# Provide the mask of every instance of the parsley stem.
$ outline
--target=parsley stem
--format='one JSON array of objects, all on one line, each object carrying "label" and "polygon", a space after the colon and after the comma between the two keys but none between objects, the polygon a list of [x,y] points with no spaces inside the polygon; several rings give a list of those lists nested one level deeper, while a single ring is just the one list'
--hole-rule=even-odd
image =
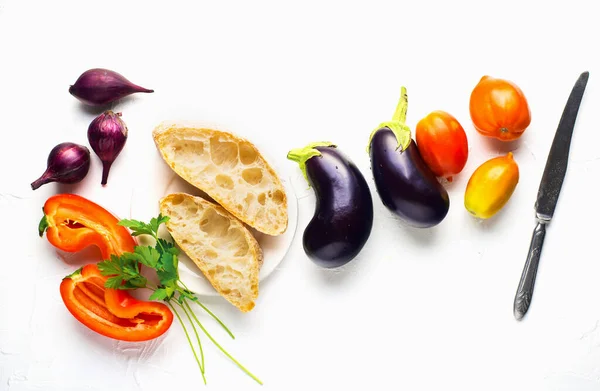
[{"label": "parsley stem", "polygon": [[163,253],[166,251],[166,250],[162,244],[159,239],[158,234],[157,232],[153,232],[152,236],[156,241],[156,242],[160,247]]},{"label": "parsley stem", "polygon": [[[177,301],[174,302],[178,305],[178,306],[182,308],[192,327],[198,343],[201,359],[202,365],[202,369],[203,375],[205,372],[205,362],[202,344],[198,333],[196,327],[193,322],[187,309],[183,306]],[[205,380],[205,385],[206,383],[206,378]]]},{"label": "parsley stem", "polygon": [[[192,300],[195,302],[202,308],[214,319],[219,323],[226,332],[230,335],[232,339],[235,339],[235,337],[231,331],[228,328],[217,316],[198,300]],[[178,280],[183,286],[185,289],[195,295],[186,285],[183,281],[179,280]]]},{"label": "parsley stem", "polygon": [[173,305],[169,302],[166,302],[175,314],[179,321],[183,329],[194,356],[199,367],[205,384],[206,384],[206,380],[204,372],[204,368],[202,367],[192,343],[188,332],[187,329],[180,316]]},{"label": "parsley stem", "polygon": [[219,323],[226,332],[230,335],[232,339],[235,339],[235,336],[233,334],[223,322],[213,313],[204,305],[199,301],[194,301],[202,308],[212,317]]},{"label": "parsley stem", "polygon": [[263,385],[262,381],[259,379],[248,370],[238,361],[225,350],[208,332],[200,322],[191,308],[188,302],[184,301],[185,306],[186,306],[194,319],[202,330],[206,335],[215,345],[224,354],[230,359],[242,370],[248,375],[261,385]]}]

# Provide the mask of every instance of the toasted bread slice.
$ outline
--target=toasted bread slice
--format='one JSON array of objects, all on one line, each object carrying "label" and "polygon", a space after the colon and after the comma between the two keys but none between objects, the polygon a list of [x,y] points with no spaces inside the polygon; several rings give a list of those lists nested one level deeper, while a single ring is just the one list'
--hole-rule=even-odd
[{"label": "toasted bread slice", "polygon": [[165,225],[177,244],[193,261],[216,290],[226,299],[243,312],[247,312],[254,308],[256,299],[258,295],[259,275],[259,269],[262,264],[263,254],[258,243],[246,226],[220,206],[202,198],[182,193],[174,193],[166,196],[160,200],[160,213],[171,218]]},{"label": "toasted bread slice", "polygon": [[252,143],[233,134],[213,129],[162,124],[153,130],[154,141],[164,160],[177,174],[192,185],[203,191],[232,214],[251,227],[267,235],[279,235],[286,231],[288,222],[287,196],[280,179],[269,164]]}]

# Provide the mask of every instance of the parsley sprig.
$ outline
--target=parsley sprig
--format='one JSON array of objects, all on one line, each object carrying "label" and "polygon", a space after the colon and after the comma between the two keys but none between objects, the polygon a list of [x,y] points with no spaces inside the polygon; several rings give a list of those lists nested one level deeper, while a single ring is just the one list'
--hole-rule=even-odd
[{"label": "parsley sprig", "polygon": [[[110,259],[102,261],[98,265],[101,274],[109,277],[105,284],[105,288],[118,289],[132,289],[145,288],[154,291],[148,299],[165,301],[179,320],[200,370],[206,385],[204,353],[198,328],[214,343],[217,348],[237,365],[241,369],[261,385],[261,381],[225,350],[212,336],[203,325],[191,308],[190,302],[197,304],[209,315],[220,324],[223,329],[234,339],[235,337],[220,319],[198,300],[197,296],[179,279],[178,268],[178,261],[179,249],[175,247],[174,243],[159,237],[159,229],[161,225],[169,221],[169,217],[159,214],[157,218],[152,218],[149,223],[127,219],[121,220],[118,224],[130,229],[133,236],[147,235],[152,237],[156,242],[155,246],[136,246],[133,253],[124,253],[119,256],[111,255]],[[146,277],[141,274],[140,264],[156,271],[159,282],[156,286],[150,283]],[[198,345],[199,357],[187,328],[176,307],[182,311],[191,326]]]}]

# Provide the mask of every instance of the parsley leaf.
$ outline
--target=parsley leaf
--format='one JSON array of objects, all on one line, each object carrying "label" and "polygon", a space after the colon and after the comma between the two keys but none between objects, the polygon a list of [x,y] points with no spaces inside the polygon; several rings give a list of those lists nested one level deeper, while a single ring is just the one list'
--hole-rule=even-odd
[{"label": "parsley leaf", "polygon": [[132,236],[137,236],[146,234],[147,235],[154,236],[154,232],[149,224],[136,220],[124,219],[118,222],[118,225],[124,226],[132,230]]},{"label": "parsley leaf", "polygon": [[138,261],[147,266],[154,269],[156,268],[161,255],[156,248],[149,246],[136,246],[134,250],[136,252],[130,255],[135,255]]},{"label": "parsley leaf", "polygon": [[129,219],[125,219],[121,220],[118,224],[122,226],[126,227],[132,230],[132,236],[137,236],[146,234],[151,236],[157,238],[160,225],[165,223],[170,220],[168,216],[163,216],[159,213],[158,217],[155,217],[150,220],[150,223],[145,223],[137,220]]},{"label": "parsley leaf", "polygon": [[168,216],[164,216],[160,213],[157,218],[152,218],[149,225],[153,232],[158,233],[159,228],[161,224],[168,222],[170,218]]},{"label": "parsley leaf", "polygon": [[172,254],[173,255],[179,255],[179,249],[175,247],[174,243],[164,240],[166,239],[159,238],[158,241],[159,247],[157,248],[160,253],[167,252]]},{"label": "parsley leaf", "polygon": [[166,286],[165,285],[165,290],[167,294],[167,297],[170,298],[172,297],[174,293],[177,288],[176,284],[173,283]]},{"label": "parsley leaf", "polygon": [[121,289],[132,289],[145,288],[147,284],[147,279],[141,275],[130,279],[126,281]]},{"label": "parsley leaf", "polygon": [[105,287],[111,289],[120,289],[122,286],[122,278],[119,276],[109,277],[108,279],[105,283]]},{"label": "parsley leaf", "polygon": [[98,267],[102,275],[108,276],[121,274],[121,268],[119,262],[119,258],[115,255],[111,255],[110,260],[106,260],[98,263]]},{"label": "parsley leaf", "polygon": [[156,290],[150,295],[149,300],[162,300],[166,299],[168,295],[166,290],[163,288],[161,288]]},{"label": "parsley leaf", "polygon": [[159,261],[157,269],[157,275],[160,281],[160,284],[166,286],[173,282],[176,282],[178,279],[178,275],[177,268],[175,264],[177,261],[177,257],[168,252],[162,254]]},{"label": "parsley leaf", "polygon": [[140,274],[138,263],[139,255],[134,253],[123,253],[120,257],[113,254],[110,259],[98,263],[98,267],[102,275],[109,276],[111,277],[106,281],[105,286],[111,289],[131,289],[142,288],[147,285],[147,279]]}]

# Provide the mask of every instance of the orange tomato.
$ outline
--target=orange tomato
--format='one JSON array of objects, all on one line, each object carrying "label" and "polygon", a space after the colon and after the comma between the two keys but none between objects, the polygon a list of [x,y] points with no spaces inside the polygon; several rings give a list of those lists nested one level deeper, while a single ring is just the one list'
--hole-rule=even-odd
[{"label": "orange tomato", "polygon": [[439,177],[444,177],[451,181],[453,176],[461,172],[467,162],[468,154],[468,142],[467,137],[463,128],[455,117],[444,111],[433,111],[419,121],[416,127],[416,143],[424,161],[435,175]]},{"label": "orange tomato", "polygon": [[483,76],[472,92],[470,98],[470,115],[474,125],[478,132],[485,136],[496,138],[503,141],[510,141],[519,138],[530,124],[531,120],[530,109],[525,95],[517,85],[510,81],[487,76]]}]

